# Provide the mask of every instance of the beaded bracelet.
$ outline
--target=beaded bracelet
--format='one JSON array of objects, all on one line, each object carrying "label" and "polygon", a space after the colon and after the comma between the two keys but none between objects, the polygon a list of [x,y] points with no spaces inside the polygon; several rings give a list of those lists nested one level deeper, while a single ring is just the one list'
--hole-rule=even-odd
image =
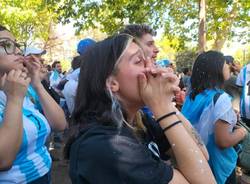
[{"label": "beaded bracelet", "polygon": [[162,120],[172,115],[175,115],[177,113],[174,111],[172,112],[171,112],[162,116],[155,121],[158,123]]},{"label": "beaded bracelet", "polygon": [[168,129],[169,129],[178,124],[182,122],[181,121],[177,121],[168,126],[163,129],[164,134]]}]

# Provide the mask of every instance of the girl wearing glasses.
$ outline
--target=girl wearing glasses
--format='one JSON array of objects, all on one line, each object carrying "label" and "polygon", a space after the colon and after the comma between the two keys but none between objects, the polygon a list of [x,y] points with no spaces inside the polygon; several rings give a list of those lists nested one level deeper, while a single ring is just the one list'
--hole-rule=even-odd
[{"label": "girl wearing glasses", "polygon": [[[0,183],[8,184],[13,183],[46,184],[50,183],[50,179],[51,159],[48,151],[45,145],[45,141],[50,132],[51,128],[58,130],[63,130],[66,126],[66,122],[63,111],[49,95],[43,87],[40,81],[40,63],[33,58],[34,57],[24,58],[20,44],[17,44],[13,35],[4,27],[0,25],[0,111]],[[44,115],[39,112],[26,94],[27,88],[30,83],[35,90],[39,97],[43,110]]]}]

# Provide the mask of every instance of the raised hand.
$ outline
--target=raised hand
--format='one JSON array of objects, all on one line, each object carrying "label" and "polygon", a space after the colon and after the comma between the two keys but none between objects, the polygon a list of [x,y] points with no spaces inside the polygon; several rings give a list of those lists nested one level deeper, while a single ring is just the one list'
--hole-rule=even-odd
[{"label": "raised hand", "polygon": [[1,88],[5,93],[8,99],[17,100],[21,99],[22,101],[25,95],[29,84],[31,80],[27,75],[26,73],[21,71],[22,70],[12,70],[8,73],[1,77],[0,82]]},{"label": "raised hand", "polygon": [[31,55],[32,56],[29,56],[25,58],[25,62],[24,63],[28,71],[28,75],[31,79],[31,85],[35,88],[40,85],[41,85],[41,79],[42,81],[41,74],[41,70],[42,66],[41,65],[40,60],[35,57]]},{"label": "raised hand", "polygon": [[178,86],[179,80],[177,76],[172,72],[172,70],[153,67],[147,67],[146,70],[145,74],[141,74],[138,78],[139,82],[139,89],[141,97],[146,105],[147,105],[152,108],[161,104],[171,103],[174,96],[174,93],[180,90]]}]

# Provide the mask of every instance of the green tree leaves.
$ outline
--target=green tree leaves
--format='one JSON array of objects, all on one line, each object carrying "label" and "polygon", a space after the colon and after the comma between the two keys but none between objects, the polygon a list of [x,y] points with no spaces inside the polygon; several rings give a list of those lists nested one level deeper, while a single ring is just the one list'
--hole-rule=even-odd
[{"label": "green tree leaves", "polygon": [[[199,20],[198,14],[199,8],[197,0],[146,0],[73,0],[66,0],[64,5],[59,8],[60,15],[60,20],[65,23],[66,23],[72,20],[76,21],[75,26],[80,30],[96,27],[100,27],[102,30],[110,35],[116,32],[126,24],[137,23],[146,23],[155,28],[162,28],[165,30],[165,34],[170,38],[174,38],[178,37],[184,41],[198,41],[198,26]],[[226,41],[237,37],[245,40],[250,39],[249,31],[250,27],[250,2],[245,0],[209,0],[206,7],[207,17],[207,40],[214,40],[213,49],[220,50]],[[247,30],[249,34],[245,34]]]},{"label": "green tree leaves", "polygon": [[43,40],[47,40],[49,35],[50,27],[52,23],[57,21],[57,15],[53,12],[51,7],[55,7],[55,5],[51,0],[50,4],[43,0],[28,0],[24,1],[18,0],[0,0],[1,7],[0,12],[0,23],[8,28],[15,35],[18,40],[28,43],[32,42],[35,38],[39,38]]}]

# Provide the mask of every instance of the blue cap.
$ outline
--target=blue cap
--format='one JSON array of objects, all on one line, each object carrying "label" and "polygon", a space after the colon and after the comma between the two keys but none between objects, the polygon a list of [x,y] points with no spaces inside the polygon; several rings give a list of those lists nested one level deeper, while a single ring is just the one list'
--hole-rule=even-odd
[{"label": "blue cap", "polygon": [[167,67],[172,63],[170,61],[166,59],[162,59],[162,60],[155,61],[157,62],[155,64],[158,66],[163,67]]},{"label": "blue cap", "polygon": [[96,43],[95,41],[89,38],[85,39],[84,39],[79,42],[77,46],[77,52],[81,55],[85,54],[84,53],[87,49],[89,47]]}]

